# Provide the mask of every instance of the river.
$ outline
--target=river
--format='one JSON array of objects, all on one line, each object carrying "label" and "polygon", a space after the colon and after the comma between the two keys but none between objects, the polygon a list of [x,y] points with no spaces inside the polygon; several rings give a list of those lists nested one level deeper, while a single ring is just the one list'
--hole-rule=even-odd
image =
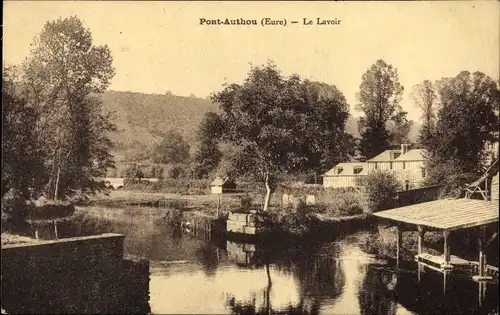
[{"label": "river", "polygon": [[221,238],[213,238],[203,232],[197,235],[181,233],[165,225],[160,213],[139,215],[122,212],[116,221],[107,216],[107,224],[100,225],[99,232],[115,232],[125,234],[124,254],[150,259],[150,307],[153,314],[201,313],[206,314],[382,314],[491,314],[498,309],[498,284],[492,284],[482,287],[468,278],[447,276],[446,283],[442,274],[432,271],[425,271],[418,276],[417,269],[411,264],[399,269],[389,262],[362,251],[357,233],[333,238],[329,241],[320,243],[301,242],[292,244],[279,240],[267,245],[243,243]]}]

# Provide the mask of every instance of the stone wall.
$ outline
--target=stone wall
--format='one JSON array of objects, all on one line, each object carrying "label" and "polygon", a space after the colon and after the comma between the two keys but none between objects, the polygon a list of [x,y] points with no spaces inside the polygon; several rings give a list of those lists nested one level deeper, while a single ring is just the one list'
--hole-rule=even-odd
[{"label": "stone wall", "polygon": [[227,232],[236,233],[255,235],[258,231],[256,224],[257,223],[256,219],[256,215],[253,213],[246,214],[244,213],[230,213],[227,220],[226,224],[226,228]]},{"label": "stone wall", "polygon": [[2,248],[2,307],[9,313],[49,313],[53,314],[70,313],[104,313],[108,314],[125,313],[149,313],[149,261],[132,262],[123,259],[123,246],[124,236],[117,234],[104,234],[102,235],[72,238],[27,245],[8,245]]}]

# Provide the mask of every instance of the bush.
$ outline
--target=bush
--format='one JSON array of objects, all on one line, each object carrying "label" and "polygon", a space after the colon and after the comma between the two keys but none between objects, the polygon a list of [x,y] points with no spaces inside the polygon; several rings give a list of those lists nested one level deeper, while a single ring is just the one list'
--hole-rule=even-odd
[{"label": "bush", "polygon": [[463,174],[459,174],[451,175],[446,178],[444,182],[442,193],[443,197],[452,197],[459,198],[465,196],[465,190],[466,184],[469,184],[475,181],[478,177],[471,173],[467,173]]},{"label": "bush", "polygon": [[169,211],[167,212],[164,219],[166,223],[172,226],[178,227],[181,226],[183,219],[183,212],[179,209],[175,209],[171,211]]},{"label": "bush", "polygon": [[2,198],[1,203],[2,220],[5,221],[9,220],[14,224],[16,224],[24,221],[29,211],[30,206],[25,198],[19,190],[11,188]]},{"label": "bush", "polygon": [[150,182],[145,180],[141,181],[139,180],[129,180],[125,179],[124,184],[126,189],[135,190],[139,190],[147,192],[153,192],[176,193],[194,195],[206,194],[210,187],[211,179],[201,179],[195,180],[184,178],[173,179],[171,178],[166,178],[155,182]]},{"label": "bush", "polygon": [[245,195],[241,197],[240,202],[242,208],[250,208],[252,205],[253,199],[249,194],[245,194]]},{"label": "bush", "polygon": [[402,185],[391,172],[375,171],[358,182],[364,189],[365,194],[366,192],[368,211],[375,212],[392,208],[396,205],[395,196],[396,192],[402,190]]},{"label": "bush", "polygon": [[[353,188],[301,188],[297,189],[288,189],[286,192],[295,196],[304,196],[307,194],[314,194],[316,202],[316,205],[300,205],[300,207],[304,207],[304,211],[311,213],[316,213],[323,214],[327,216],[349,216],[363,213],[366,207],[364,204],[364,194]],[[295,207],[291,206],[285,207],[284,211],[294,212],[298,211],[297,204]]]},{"label": "bush", "polygon": [[177,179],[185,177],[186,175],[185,167],[180,166],[178,165],[174,165],[176,166],[169,167],[167,170],[167,177],[171,179]]},{"label": "bush", "polygon": [[68,202],[54,201],[43,201],[43,204],[38,203],[36,206],[31,208],[28,214],[28,218],[31,220],[47,220],[66,217],[72,216],[75,212],[75,208],[74,205]]}]

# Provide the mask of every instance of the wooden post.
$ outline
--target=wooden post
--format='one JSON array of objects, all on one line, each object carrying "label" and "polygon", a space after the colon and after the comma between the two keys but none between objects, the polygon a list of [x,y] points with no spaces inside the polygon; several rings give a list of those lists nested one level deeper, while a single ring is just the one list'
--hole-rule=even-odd
[{"label": "wooden post", "polygon": [[485,273],[485,270],[484,265],[485,267],[484,258],[483,240],[483,236],[485,231],[483,227],[481,227],[479,233],[478,241],[479,249],[479,277],[484,277]]},{"label": "wooden post", "polygon": [[445,266],[449,266],[450,262],[450,249],[448,240],[449,232],[450,231],[445,230],[443,231],[444,245],[444,252]]},{"label": "wooden post", "polygon": [[217,217],[219,217],[220,210],[221,204],[220,194],[219,196],[218,194],[217,212]]},{"label": "wooden post", "polygon": [[488,177],[486,177],[485,180],[485,189],[486,201],[489,201],[488,190]]},{"label": "wooden post", "polygon": [[425,231],[423,227],[424,226],[419,225],[418,228],[418,254],[422,254],[424,251],[424,235]]},{"label": "wooden post", "polygon": [[38,241],[39,239],[38,227],[35,227],[35,237]]},{"label": "wooden post", "polygon": [[444,270],[443,275],[443,294],[446,295],[446,289],[447,275],[448,271],[446,270]]},{"label": "wooden post", "polygon": [[55,234],[55,238],[56,240],[58,239],[58,235],[57,226],[56,220],[53,220]]},{"label": "wooden post", "polygon": [[402,231],[400,227],[398,227],[397,230],[397,245],[396,262],[396,267],[399,268],[400,261],[401,257],[402,236]]}]

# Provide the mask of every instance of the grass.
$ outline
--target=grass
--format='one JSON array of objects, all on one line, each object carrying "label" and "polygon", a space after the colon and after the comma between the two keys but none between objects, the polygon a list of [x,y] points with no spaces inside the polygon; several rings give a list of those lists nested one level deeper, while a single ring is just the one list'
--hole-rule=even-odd
[{"label": "grass", "polygon": [[6,245],[21,244],[36,244],[42,242],[42,241],[32,238],[24,236],[4,232],[2,233],[1,234],[1,244],[2,246]]}]

